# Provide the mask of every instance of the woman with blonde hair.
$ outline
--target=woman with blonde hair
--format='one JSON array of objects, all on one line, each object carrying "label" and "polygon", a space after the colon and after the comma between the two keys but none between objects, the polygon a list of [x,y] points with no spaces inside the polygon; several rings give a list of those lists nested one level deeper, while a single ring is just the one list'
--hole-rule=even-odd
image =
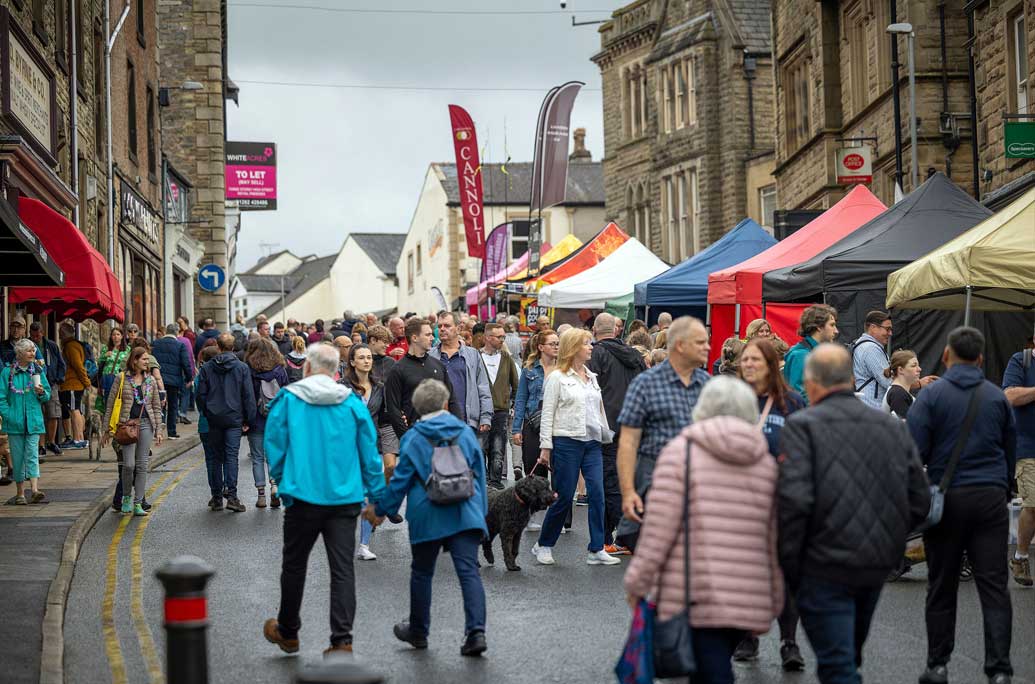
[{"label": "woman with blonde hair", "polygon": [[285,356],[284,361],[289,383],[298,381],[302,379],[304,366],[306,359],[306,338],[300,335],[295,335],[292,339],[292,351]]},{"label": "woman with blonde hair", "polygon": [[666,329],[658,332],[654,339],[653,345],[653,349],[667,349],[667,338],[668,330]]},{"label": "woman with blonde hair", "polygon": [[760,337],[770,339],[774,337],[770,324],[764,319],[755,319],[749,323],[746,329],[746,334],[745,341],[750,340],[756,337]]},{"label": "woman with blonde hair", "polygon": [[557,498],[547,511],[538,542],[532,549],[538,562],[545,565],[553,565],[552,547],[557,543],[565,519],[571,509],[580,471],[585,481],[589,507],[588,517],[590,533],[587,560],[588,565],[615,565],[621,561],[604,551],[604,505],[602,444],[611,442],[613,434],[608,425],[600,389],[595,374],[585,366],[592,353],[592,334],[588,331],[574,328],[565,332],[560,339],[557,369],[547,378],[544,389],[541,419],[539,463],[551,468]]}]

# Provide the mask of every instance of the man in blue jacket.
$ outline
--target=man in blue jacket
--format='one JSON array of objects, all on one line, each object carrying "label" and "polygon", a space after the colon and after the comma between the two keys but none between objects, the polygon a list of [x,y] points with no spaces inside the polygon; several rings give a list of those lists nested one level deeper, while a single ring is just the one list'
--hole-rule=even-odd
[{"label": "man in blue jacket", "polygon": [[155,341],[152,347],[152,355],[159,364],[163,383],[167,394],[166,413],[167,434],[169,439],[180,439],[176,431],[178,423],[178,411],[181,393],[186,385],[193,380],[191,362],[186,346],[178,338],[179,328],[176,323],[166,325],[165,335]]},{"label": "man in blue jacket", "polygon": [[233,351],[235,338],[229,333],[222,333],[216,340],[221,353],[213,360],[203,365],[199,375],[196,401],[209,426],[209,445],[214,457],[209,474],[212,496],[208,505],[213,510],[222,509],[224,488],[227,496],[226,509],[236,512],[243,512],[245,507],[238,498],[237,487],[240,442],[242,435],[255,420],[257,408],[249,367],[239,360]]},{"label": "man in blue jacket", "polygon": [[959,573],[965,551],[971,564],[984,618],[985,672],[991,684],[1008,684],[1013,671],[1010,661],[1012,610],[1008,589],[1007,550],[1009,522],[1007,504],[1011,475],[1014,471],[1016,434],[1012,407],[1000,387],[985,380],[982,369],[985,340],[980,330],[963,326],[950,332],[942,361],[948,369],[942,378],[921,391],[906,420],[932,484],[940,483],[963,430],[972,397],[977,399],[977,413],[945,496],[942,522],[925,532],[924,538],[929,577],[926,613],[928,648],[927,669],[919,679],[920,684],[941,684],[948,681],[947,666],[954,647]]},{"label": "man in blue jacket", "polygon": [[[485,522],[487,510],[485,463],[478,439],[466,424],[448,411],[451,393],[445,383],[427,378],[413,392],[413,407],[421,419],[402,437],[399,460],[387,491],[363,512],[367,520],[377,526],[385,517],[397,514],[403,499],[407,499],[407,517],[412,556],[410,591],[410,618],[394,626],[395,637],[419,649],[427,649],[430,620],[432,582],[439,551],[444,549],[449,552],[461,587],[465,616],[465,639],[460,652],[466,656],[478,656],[487,649],[485,638],[486,610],[485,594],[478,570],[477,553],[487,529]],[[474,478],[474,492],[471,497],[456,503],[446,505],[430,502],[424,486],[430,476],[435,447],[454,444],[461,450]]]},{"label": "man in blue jacket", "polygon": [[352,652],[352,626],[356,608],[354,564],[356,525],[364,499],[376,500],[384,491],[383,463],[377,448],[377,433],[367,407],[350,388],[333,380],[340,359],[337,351],[330,345],[316,344],[308,350],[303,379],[282,388],[270,406],[264,441],[271,476],[277,483],[286,510],[284,521],[284,544],[281,578],[281,600],[278,616],[265,621],[263,632],[266,639],[288,653],[299,651],[300,612],[309,555],[317,537],[322,533],[330,567],[330,646],[323,654]]}]

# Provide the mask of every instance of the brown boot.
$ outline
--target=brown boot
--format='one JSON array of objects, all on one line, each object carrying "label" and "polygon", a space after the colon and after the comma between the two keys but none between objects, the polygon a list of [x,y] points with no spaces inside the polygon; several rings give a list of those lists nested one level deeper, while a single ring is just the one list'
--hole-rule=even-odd
[{"label": "brown boot", "polygon": [[283,638],[276,618],[270,618],[264,623],[263,630],[263,634],[267,641],[278,646],[283,652],[291,654],[298,652],[299,648],[299,642],[298,638],[292,639]]},{"label": "brown boot", "polygon": [[351,655],[353,652],[353,648],[351,643],[339,643],[341,644],[331,646],[323,651],[323,657],[326,658],[337,655]]},{"label": "brown boot", "polygon": [[1030,568],[1030,562],[1028,558],[1022,559],[1018,559],[1014,556],[1010,560],[1010,565],[1013,577],[1016,582],[1023,586],[1033,586],[1033,581]]}]

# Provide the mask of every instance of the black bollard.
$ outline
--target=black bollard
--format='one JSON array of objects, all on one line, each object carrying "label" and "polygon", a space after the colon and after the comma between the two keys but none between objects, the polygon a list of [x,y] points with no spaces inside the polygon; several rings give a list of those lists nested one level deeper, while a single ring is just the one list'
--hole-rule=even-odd
[{"label": "black bollard", "polygon": [[324,661],[301,666],[298,670],[294,680],[294,684],[381,684],[385,681],[383,677],[354,662],[349,657],[331,657]]},{"label": "black bollard", "polygon": [[208,612],[205,589],[209,580],[214,574],[214,569],[202,559],[192,556],[180,556],[166,562],[155,574],[162,583],[165,591],[164,618],[167,639],[166,650],[166,681],[172,684],[208,684],[207,639]]}]

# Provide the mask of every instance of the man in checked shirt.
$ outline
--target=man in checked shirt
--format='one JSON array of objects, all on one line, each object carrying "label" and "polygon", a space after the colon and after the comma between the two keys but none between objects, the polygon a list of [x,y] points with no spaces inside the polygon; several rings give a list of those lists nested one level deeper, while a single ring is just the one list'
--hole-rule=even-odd
[{"label": "man in checked shirt", "polygon": [[884,396],[891,384],[891,380],[884,375],[884,370],[890,366],[886,348],[893,329],[890,314],[882,311],[871,311],[866,315],[864,325],[865,332],[854,343],[852,349],[853,371],[856,391],[864,403],[880,411]]},{"label": "man in checked shirt", "polygon": [[708,332],[701,321],[692,317],[679,317],[669,326],[667,342],[668,359],[637,376],[630,385],[618,421],[621,427],[617,463],[622,499],[623,520],[619,525],[617,534],[623,539],[615,542],[632,548],[644,508],[643,503],[651,483],[655,464],[662,448],[692,421],[691,415],[703,387],[710,377],[705,370],[710,349]]}]

